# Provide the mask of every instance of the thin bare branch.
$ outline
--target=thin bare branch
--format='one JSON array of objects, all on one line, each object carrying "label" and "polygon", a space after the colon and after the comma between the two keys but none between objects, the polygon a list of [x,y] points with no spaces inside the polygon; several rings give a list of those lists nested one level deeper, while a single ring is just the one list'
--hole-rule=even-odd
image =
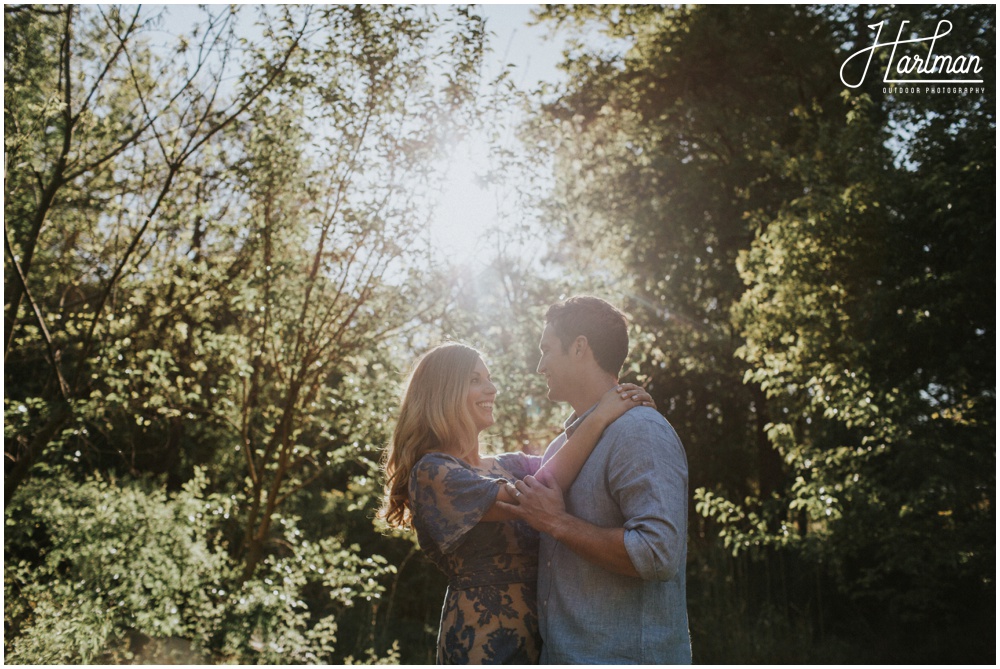
[{"label": "thin bare branch", "polygon": [[22,292],[32,309],[46,345],[49,362],[57,379],[61,395],[64,400],[69,401],[70,389],[63,375],[59,361],[59,355],[55,348],[50,334],[46,325],[45,319],[40,308],[29,290],[24,273],[11,247],[7,230],[5,225],[4,232],[5,251],[15,270]]}]

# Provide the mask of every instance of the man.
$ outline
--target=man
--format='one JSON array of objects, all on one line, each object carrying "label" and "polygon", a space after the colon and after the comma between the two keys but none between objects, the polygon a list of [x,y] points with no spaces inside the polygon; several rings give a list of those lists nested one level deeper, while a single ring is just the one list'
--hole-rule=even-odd
[{"label": "man", "polygon": [[[518,505],[505,505],[541,532],[538,594],[543,664],[691,663],[685,584],[687,500],[687,463],[683,446],[670,424],[653,408],[635,407],[607,428],[574,484],[563,494],[554,483],[529,477],[515,483]],[[549,307],[540,344],[541,356],[537,371],[546,377],[550,400],[568,402],[575,411],[565,423],[566,430],[549,445],[543,459],[552,457],[605,392],[615,385],[629,348],[625,316],[608,302],[584,295]]]}]

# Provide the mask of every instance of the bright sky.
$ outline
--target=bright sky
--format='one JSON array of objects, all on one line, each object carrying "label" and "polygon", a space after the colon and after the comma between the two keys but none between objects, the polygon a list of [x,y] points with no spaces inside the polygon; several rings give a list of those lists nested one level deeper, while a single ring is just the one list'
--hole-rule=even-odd
[{"label": "bright sky", "polygon": [[[485,186],[476,178],[488,172],[489,166],[489,149],[486,139],[472,136],[456,149],[449,164],[445,184],[434,219],[428,232],[432,243],[442,257],[458,265],[484,265],[496,251],[498,243],[504,244],[508,226],[525,223],[527,212],[518,211],[513,204],[518,186],[516,179],[504,186]],[[513,67],[511,79],[520,90],[534,90],[543,82],[559,82],[564,75],[557,67],[562,58],[564,40],[551,37],[549,26],[529,26],[532,9],[539,5],[511,4],[479,4],[476,10],[486,19],[490,50],[484,74],[487,81],[496,77],[507,63]]]},{"label": "bright sky", "polygon": [[[517,211],[513,204],[519,188],[516,177],[502,187],[485,187],[477,178],[489,170],[489,147],[485,138],[472,136],[466,143],[457,147],[444,169],[448,170],[434,219],[428,229],[429,240],[442,259],[459,264],[486,264],[495,252],[499,236],[504,237],[505,225],[526,223],[526,212]],[[564,76],[557,66],[561,59],[566,39],[551,35],[549,25],[529,26],[532,9],[541,5],[493,3],[476,4],[476,11],[486,19],[489,44],[484,78],[487,82],[498,76],[506,63],[512,66],[511,80],[521,91],[535,90],[541,82],[558,82]],[[166,3],[171,5],[166,14],[165,31],[169,34],[185,32],[199,13],[194,5]]]},{"label": "bright sky", "polygon": [[490,39],[498,69],[505,62],[515,65],[514,82],[521,88],[530,89],[535,87],[539,81],[555,81],[563,75],[557,68],[563,45],[561,40],[547,38],[549,27],[526,25],[531,19],[531,10],[540,5],[518,4],[497,4],[487,3],[478,5],[477,9],[486,20],[488,30],[496,34]]}]

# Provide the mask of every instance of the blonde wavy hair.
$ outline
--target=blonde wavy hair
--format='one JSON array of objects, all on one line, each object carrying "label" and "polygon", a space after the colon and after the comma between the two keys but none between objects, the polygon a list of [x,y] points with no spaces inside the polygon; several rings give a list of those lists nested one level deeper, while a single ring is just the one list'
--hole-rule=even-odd
[{"label": "blonde wavy hair", "polygon": [[408,528],[413,518],[409,497],[409,485],[411,470],[419,459],[428,452],[441,451],[457,454],[469,443],[475,443],[478,433],[467,403],[472,372],[481,356],[477,350],[459,343],[448,343],[436,347],[425,353],[417,362],[410,376],[402,400],[399,415],[390,446],[383,455],[382,465],[385,481],[383,504],[378,513],[392,528]]}]

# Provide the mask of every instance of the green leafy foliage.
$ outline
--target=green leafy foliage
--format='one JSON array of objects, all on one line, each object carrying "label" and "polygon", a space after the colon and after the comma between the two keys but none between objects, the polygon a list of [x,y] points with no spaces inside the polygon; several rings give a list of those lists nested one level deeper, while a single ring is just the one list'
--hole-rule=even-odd
[{"label": "green leafy foliage", "polygon": [[[5,11],[9,177],[6,181],[5,404],[8,595],[6,650],[23,662],[161,661],[176,652],[188,660],[252,663],[383,661],[401,657],[393,639],[373,633],[382,595],[397,571],[378,551],[395,546],[378,535],[370,522],[379,492],[377,459],[388,436],[399,380],[393,339],[428,310],[419,282],[424,266],[419,231],[428,216],[433,164],[446,138],[470,108],[483,40],[481,21],[467,11],[411,7],[258,7],[198,9],[189,33],[162,44],[161,17],[144,8],[24,6]],[[19,47],[33,41],[50,46],[37,53]]]},{"label": "green leafy foliage", "polygon": [[331,535],[310,543],[298,529],[294,517],[279,520],[287,554],[268,558],[253,580],[245,581],[228,555],[224,529],[237,507],[232,497],[206,492],[207,478],[199,469],[180,492],[167,494],[161,485],[139,481],[120,482],[97,475],[79,483],[64,475],[26,485],[6,511],[8,564],[5,576],[7,629],[17,633],[8,637],[7,655],[12,661],[35,664],[148,661],[162,639],[187,640],[188,660],[212,659],[250,663],[321,662],[334,658],[338,615],[317,615],[304,600],[315,587],[329,593],[328,608],[344,610],[356,599],[378,598],[383,590],[377,580],[394,569],[378,556],[367,556]]}]

